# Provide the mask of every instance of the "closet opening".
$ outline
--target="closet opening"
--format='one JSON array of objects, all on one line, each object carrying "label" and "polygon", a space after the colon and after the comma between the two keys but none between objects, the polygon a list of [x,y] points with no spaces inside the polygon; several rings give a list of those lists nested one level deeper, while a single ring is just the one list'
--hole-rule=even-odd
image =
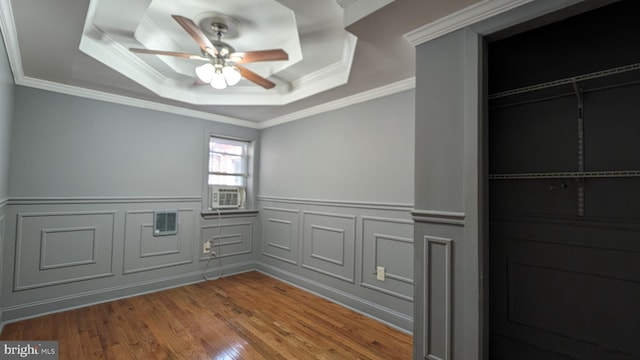
[{"label": "closet opening", "polygon": [[623,0],[497,40],[490,39],[487,45],[488,103],[489,259],[489,358],[501,360],[543,359],[548,360],[621,360],[640,359],[640,23],[640,1]]}]

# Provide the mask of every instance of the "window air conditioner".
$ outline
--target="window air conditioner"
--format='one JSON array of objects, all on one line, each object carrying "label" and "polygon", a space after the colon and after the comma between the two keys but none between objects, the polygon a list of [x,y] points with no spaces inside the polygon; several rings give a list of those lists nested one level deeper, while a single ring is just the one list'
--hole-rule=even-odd
[{"label": "window air conditioner", "polygon": [[210,209],[223,209],[238,208],[242,207],[244,199],[244,188],[242,187],[211,185],[209,188],[209,205]]}]

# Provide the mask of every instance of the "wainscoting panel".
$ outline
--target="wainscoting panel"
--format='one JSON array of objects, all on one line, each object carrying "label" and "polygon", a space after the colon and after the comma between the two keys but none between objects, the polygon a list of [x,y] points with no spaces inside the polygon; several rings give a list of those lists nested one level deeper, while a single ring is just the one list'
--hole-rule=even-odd
[{"label": "wainscoting panel", "polygon": [[305,211],[303,215],[303,234],[302,267],[322,273],[350,283],[354,283],[355,273],[355,238],[356,216],[331,213],[310,212]]},{"label": "wainscoting panel", "polygon": [[451,313],[452,301],[451,297],[452,273],[452,239],[434,236],[424,236],[424,256],[426,263],[425,281],[426,285],[425,300],[425,309],[427,329],[425,333],[425,347],[428,360],[450,360],[451,341]]},{"label": "wainscoting panel", "polygon": [[[216,258],[220,258],[238,255],[251,253],[252,249],[252,241],[254,230],[253,222],[242,222],[240,223],[234,223],[210,224],[201,226],[201,240],[202,244],[207,241],[212,240],[213,244],[212,248],[216,254]],[[202,253],[201,260],[207,259],[210,255]]]},{"label": "wainscoting panel", "polygon": [[[5,249],[5,241],[6,237],[5,233],[6,223],[5,206],[5,202],[0,198],[0,261],[2,261],[4,255]],[[2,277],[3,273],[3,268],[4,264],[0,264],[0,292],[3,288],[2,284],[4,280],[5,281]],[[0,319],[2,319],[2,310],[0,307]],[[2,330],[2,326],[0,323],[0,331]]]},{"label": "wainscoting panel", "polygon": [[[124,197],[32,198],[10,198],[7,204],[0,203],[0,219],[5,215],[4,232],[1,264],[2,268],[2,308],[0,320],[5,322],[158,290],[195,282],[202,281],[206,260],[201,252],[203,239],[214,238],[222,243],[221,248],[213,247],[224,261],[210,263],[207,270],[213,274],[223,272],[224,276],[255,269],[254,237],[258,232],[257,211],[231,212],[217,216],[200,214],[203,199],[199,196],[137,197]],[[178,231],[176,235],[153,236],[153,211],[172,209],[178,210]],[[216,226],[219,220],[222,224],[221,237]]]},{"label": "wainscoting panel", "polygon": [[125,215],[124,274],[128,274],[143,271],[189,263],[193,261],[194,227],[194,219],[195,213],[194,209],[178,209],[178,231],[176,235],[153,236],[153,224],[154,210],[138,210],[126,211]]},{"label": "wainscoting panel", "polygon": [[[0,204],[0,259],[2,259],[2,257],[4,246],[3,246],[5,239],[5,230],[6,216],[3,212],[3,206],[4,205]],[[1,273],[1,266],[0,268],[0,275]]]},{"label": "wainscoting panel", "polygon": [[262,241],[262,254],[269,257],[285,262],[293,264],[298,264],[299,223],[299,211],[294,209],[289,209],[269,207],[264,207],[261,212],[263,234]]},{"label": "wainscoting panel", "polygon": [[114,237],[114,224],[115,212],[106,211],[104,212],[63,212],[19,213],[17,217],[16,256],[14,284],[15,291],[98,278],[112,275],[112,253]]},{"label": "wainscoting panel", "polygon": [[[362,258],[362,274],[361,285],[368,288],[410,301],[413,301],[413,242],[413,221],[374,217],[363,217],[362,228],[363,237]],[[377,266],[385,267],[385,281],[377,280],[376,273]]]},{"label": "wainscoting panel", "polygon": [[[362,202],[358,201],[338,201],[322,199],[292,198],[273,196],[259,196],[261,219],[261,253],[256,257],[258,269],[399,328],[411,332],[413,325],[413,291],[414,231],[411,216],[412,204]],[[386,281],[376,281],[375,270],[377,265],[386,266]]]}]

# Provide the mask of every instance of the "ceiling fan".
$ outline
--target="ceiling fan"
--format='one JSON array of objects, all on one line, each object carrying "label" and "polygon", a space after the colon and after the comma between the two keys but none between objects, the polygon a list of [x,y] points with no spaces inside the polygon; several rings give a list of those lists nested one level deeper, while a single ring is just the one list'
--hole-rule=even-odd
[{"label": "ceiling fan", "polygon": [[199,79],[217,89],[225,89],[227,85],[232,86],[238,83],[242,77],[267,89],[274,88],[276,84],[239,64],[267,61],[288,60],[288,55],[283,49],[277,49],[241,52],[236,52],[232,46],[222,41],[221,38],[228,29],[224,23],[218,22],[211,23],[212,29],[217,36],[217,40],[211,41],[193,21],[180,15],[171,15],[198,44],[203,54],[199,55],[179,52],[146,49],[138,48],[130,48],[131,52],[179,57],[207,62],[205,64],[197,67],[195,71]]}]

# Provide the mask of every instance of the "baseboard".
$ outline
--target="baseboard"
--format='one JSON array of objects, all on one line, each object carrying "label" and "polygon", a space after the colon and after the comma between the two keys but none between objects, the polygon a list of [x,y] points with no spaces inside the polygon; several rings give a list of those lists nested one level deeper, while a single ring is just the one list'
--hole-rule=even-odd
[{"label": "baseboard", "polygon": [[413,326],[413,319],[412,317],[371,302],[367,300],[303,277],[298,275],[258,261],[255,265],[257,270],[265,274],[326,299],[378,321],[386,324],[400,331],[408,334],[412,334]]},{"label": "baseboard", "polygon": [[[66,311],[111,301],[160,291],[205,281],[202,271],[196,271],[175,276],[161,278],[143,282],[134,283],[60,297],[3,308],[0,312],[2,319],[0,323],[0,332],[5,324],[58,312]],[[223,267],[223,277],[229,276],[255,270],[255,263],[251,261],[228,265]],[[218,274],[219,268],[212,268],[206,272],[210,278]]]}]

